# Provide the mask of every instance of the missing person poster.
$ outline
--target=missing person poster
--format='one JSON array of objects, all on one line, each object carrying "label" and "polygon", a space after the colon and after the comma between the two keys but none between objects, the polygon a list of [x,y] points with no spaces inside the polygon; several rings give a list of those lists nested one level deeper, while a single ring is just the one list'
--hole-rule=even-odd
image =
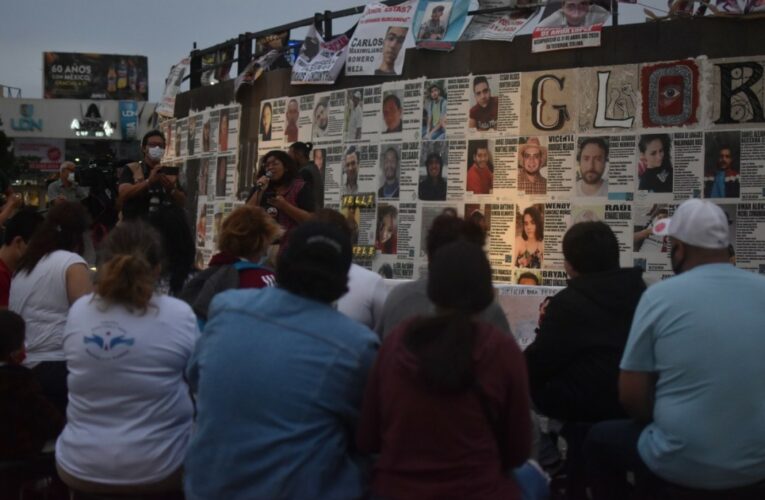
[{"label": "missing person poster", "polygon": [[517,32],[526,25],[536,12],[534,9],[515,10],[515,0],[479,0],[479,10],[484,10],[507,7],[507,11],[474,15],[461,37],[461,41],[484,40],[491,40],[511,42]]},{"label": "missing person poster", "polygon": [[469,0],[420,0],[413,22],[413,29],[415,30],[416,46],[420,49],[443,50],[448,51],[453,50],[455,44],[459,39],[464,27],[469,6]]},{"label": "missing person poster", "polygon": [[321,84],[330,85],[334,83],[341,70],[346,59],[349,38],[347,34],[343,34],[325,42],[314,25],[311,25],[292,69],[291,85],[308,84]]},{"label": "missing person poster", "polygon": [[556,0],[547,3],[540,22],[536,26],[532,35],[532,53],[591,47],[601,46],[601,31],[603,26],[610,18],[610,4],[606,3],[602,5],[588,0]]},{"label": "missing person poster", "polygon": [[[710,199],[725,211],[730,222],[731,252],[740,268],[765,274],[764,214],[765,140],[763,57],[710,60],[706,58],[585,68],[397,80],[369,86],[355,85],[296,96],[283,96],[261,101],[259,111],[248,110],[252,127],[258,122],[258,153],[284,148],[296,140],[315,143],[310,156],[324,176],[325,206],[340,209],[355,229],[354,261],[389,277],[418,278],[427,269],[426,240],[433,219],[444,212],[469,219],[486,231],[486,247],[496,283],[561,286],[567,283],[560,243],[571,225],[585,221],[603,221],[616,233],[622,266],[641,266],[649,283],[672,277],[669,241],[652,232],[686,198]],[[212,252],[217,204],[243,193],[237,177],[238,106],[219,106],[165,123],[171,162],[199,163],[199,194],[211,208],[205,210],[201,251]],[[12,114],[5,126],[21,123]]]},{"label": "missing person poster", "polygon": [[346,75],[351,76],[363,75],[396,76],[402,73],[405,53],[405,49],[414,45],[414,37],[411,31],[412,21],[417,8],[417,0],[410,0],[397,5],[389,6],[378,3],[371,3],[367,4],[349,45],[346,69]]}]

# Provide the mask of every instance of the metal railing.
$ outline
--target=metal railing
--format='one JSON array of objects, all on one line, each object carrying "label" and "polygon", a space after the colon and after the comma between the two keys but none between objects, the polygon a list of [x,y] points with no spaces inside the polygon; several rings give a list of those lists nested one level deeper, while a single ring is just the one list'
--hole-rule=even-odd
[{"label": "metal railing", "polygon": [[22,98],[22,92],[21,88],[9,86],[4,85],[0,84],[0,97],[7,98]]},{"label": "metal railing", "polygon": [[[329,40],[333,35],[332,20],[359,14],[363,12],[365,5],[358,6],[336,11],[326,10],[322,13],[317,13],[312,17],[303,19],[257,32],[247,32],[221,43],[202,49],[197,49],[195,43],[190,55],[190,71],[186,79],[190,79],[190,90],[202,86],[201,80],[203,74],[217,68],[237,63],[237,74],[241,74],[251,61],[254,54],[253,44],[256,39],[298,28],[314,25],[324,38]],[[471,11],[467,15],[484,14],[533,9],[545,6],[547,0],[542,0],[526,4]],[[232,46],[236,48],[236,56],[232,59],[212,64],[203,64],[203,57],[231,50]],[[611,2],[613,21],[613,25],[617,24],[618,1],[612,0]],[[387,5],[398,5],[406,0],[386,0],[379,3]]]}]

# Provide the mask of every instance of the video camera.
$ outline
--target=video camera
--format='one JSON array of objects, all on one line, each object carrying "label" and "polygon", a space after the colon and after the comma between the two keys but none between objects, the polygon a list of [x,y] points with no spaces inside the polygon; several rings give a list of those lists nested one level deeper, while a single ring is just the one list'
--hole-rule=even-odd
[{"label": "video camera", "polygon": [[77,165],[75,171],[75,180],[79,185],[84,187],[99,188],[105,186],[109,186],[116,181],[115,176],[116,166],[114,161],[111,157],[94,158],[86,165]]},{"label": "video camera", "polygon": [[93,220],[94,225],[100,225],[107,231],[113,227],[117,220],[116,200],[117,196],[117,181],[116,174],[117,162],[110,156],[92,158],[87,164],[78,165],[75,170],[75,180],[80,186],[89,188],[89,196],[83,201]]}]

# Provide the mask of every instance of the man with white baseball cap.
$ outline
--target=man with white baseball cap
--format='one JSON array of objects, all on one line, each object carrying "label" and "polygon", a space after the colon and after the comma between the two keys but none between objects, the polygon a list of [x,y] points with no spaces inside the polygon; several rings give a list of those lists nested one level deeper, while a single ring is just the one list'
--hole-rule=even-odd
[{"label": "man with white baseball cap", "polygon": [[620,368],[619,390],[621,403],[634,419],[604,422],[593,427],[588,437],[585,450],[594,498],[627,498],[625,471],[633,471],[638,483],[650,490],[671,484],[677,487],[719,492],[722,499],[735,492],[765,499],[765,383],[765,277],[735,268],[729,262],[729,222],[722,209],[709,201],[692,199],[681,204],[670,219],[663,219],[656,224],[654,231],[669,236],[672,244],[671,261],[676,276],[652,286],[644,293],[637,307]]}]

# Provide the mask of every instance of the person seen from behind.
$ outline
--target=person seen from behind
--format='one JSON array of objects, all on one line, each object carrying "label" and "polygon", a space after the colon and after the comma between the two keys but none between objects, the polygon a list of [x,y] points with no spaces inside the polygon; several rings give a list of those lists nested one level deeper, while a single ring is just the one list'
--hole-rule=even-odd
[{"label": "person seen from behind", "polygon": [[183,374],[199,334],[194,314],[186,303],[155,291],[162,261],[160,236],[150,225],[141,221],[120,223],[104,241],[94,293],[81,298],[71,306],[63,338],[63,348],[69,371],[70,390],[67,423],[56,444],[56,461],[59,475],[72,491],[89,494],[162,494],[169,499],[181,498],[181,468],[191,433],[193,406]]},{"label": "person seen from behind", "polygon": [[64,417],[49,400],[45,398],[33,372],[22,364],[26,355],[24,346],[25,332],[25,321],[17,314],[11,311],[1,310],[0,318],[0,461],[23,460],[39,454],[47,440],[55,438],[64,426]]},{"label": "person seen from behind", "polygon": [[682,203],[655,231],[661,236],[668,236],[671,243],[670,262],[676,276],[652,285],[642,296],[636,310],[620,366],[619,399],[630,418],[597,423],[587,435],[584,451],[593,500],[624,498],[634,483],[640,493],[649,495],[668,490],[682,493],[684,498],[762,499],[765,494],[765,386],[758,381],[765,380],[765,336],[765,277],[733,267],[729,261],[730,232],[728,218],[720,206],[705,200],[691,199]]},{"label": "person seen from behind", "polygon": [[223,220],[219,240],[219,252],[211,257],[208,268],[194,276],[186,285],[179,297],[191,305],[200,320],[206,320],[210,302],[217,293],[232,288],[261,288],[275,285],[275,274],[266,263],[267,255],[270,245],[281,235],[281,230],[274,220],[262,208],[245,205],[237,208]]},{"label": "person seen from behind", "polygon": [[378,347],[378,339],[369,329],[339,312],[331,305],[347,292],[352,250],[348,235],[330,224],[309,220],[294,231],[289,245],[280,255],[277,270],[277,286],[256,290],[229,290],[214,297],[207,324],[186,374],[197,394],[198,422],[185,463],[185,493],[188,500],[220,498],[233,499],[274,498],[297,499],[363,498],[367,490],[366,458],[356,450],[353,440],[365,381]]},{"label": "person seen from behind", "polygon": [[[546,498],[547,482],[543,474],[531,465],[524,465],[531,452],[532,432],[525,365],[522,354],[514,339],[475,317],[495,300],[490,265],[482,249],[471,242],[459,240],[439,248],[431,262],[427,292],[435,307],[435,314],[416,317],[398,326],[385,340],[367,384],[357,438],[358,449],[368,453],[380,453],[372,474],[372,493],[381,498],[499,499]],[[516,474],[513,469],[524,468]]]},{"label": "person seen from behind", "polygon": [[69,307],[78,299],[92,291],[91,274],[82,255],[85,248],[85,233],[89,226],[87,212],[80,203],[61,201],[49,210],[45,219],[32,236],[24,253],[19,260],[11,284],[9,299],[9,309],[21,315],[26,322],[26,343],[27,357],[24,363],[35,372],[46,396],[64,414],[67,402],[67,368],[62,342]]},{"label": "person seen from behind", "polygon": [[[430,314],[435,310],[435,306],[427,294],[429,271],[427,275],[423,275],[419,279],[398,285],[389,292],[381,316],[375,327],[376,332],[384,339],[395,327],[405,320],[413,316]],[[445,213],[435,218],[427,234],[426,243],[428,261],[431,262],[439,249],[444,246],[455,241],[462,240],[470,242],[480,248],[484,247],[486,235],[480,226],[449,213]],[[480,315],[481,319],[493,325],[503,332],[510,334],[510,326],[502,309],[496,300],[490,302]]]},{"label": "person seen from behind", "polygon": [[[352,262],[348,275],[348,291],[337,302],[337,309],[348,317],[354,319],[370,328],[374,328],[376,321],[380,318],[388,292],[388,288],[380,275]],[[327,209],[320,209],[316,214],[315,220],[331,224],[344,232],[351,238],[352,230],[348,220],[340,213],[335,210]]]},{"label": "person seen from behind", "polygon": [[568,286],[552,297],[545,308],[535,340],[525,351],[532,400],[538,413],[561,422],[562,426],[560,433],[567,441],[567,458],[568,494],[573,499],[585,499],[582,446],[585,435],[592,423],[626,416],[618,397],[619,364],[636,307],[645,288],[641,268],[621,268],[619,262],[619,243],[611,228],[603,222],[582,222],[574,225],[565,233],[562,244],[565,268],[569,277]]}]

